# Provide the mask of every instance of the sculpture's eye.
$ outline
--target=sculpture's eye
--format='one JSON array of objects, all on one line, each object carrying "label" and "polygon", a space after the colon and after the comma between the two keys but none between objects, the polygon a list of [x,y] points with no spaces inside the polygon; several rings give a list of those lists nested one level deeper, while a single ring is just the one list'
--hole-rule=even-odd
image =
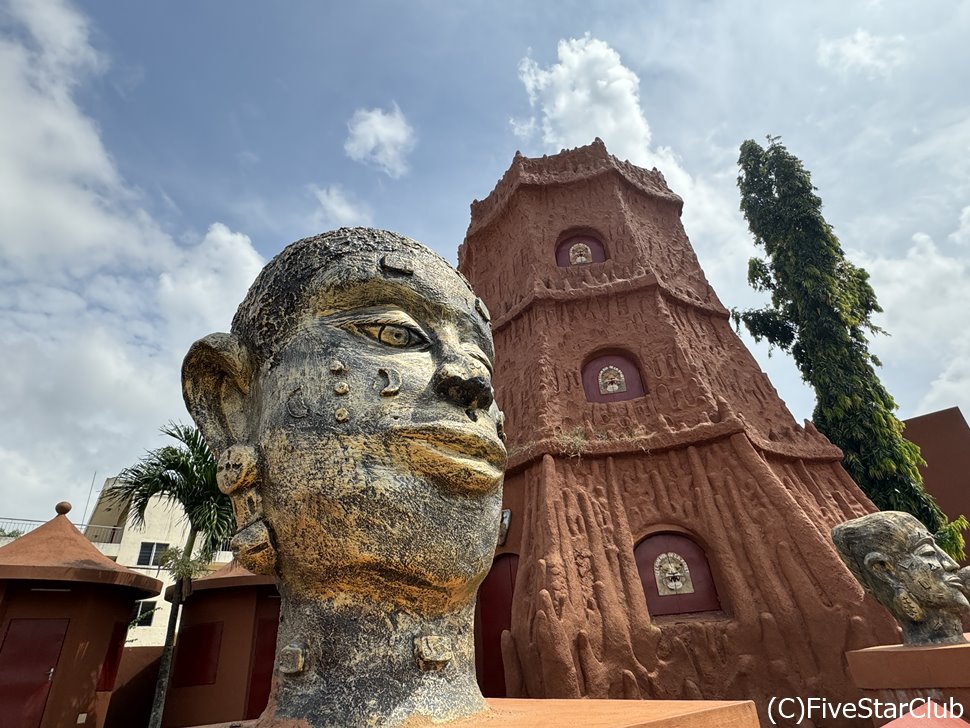
[{"label": "sculpture's eye", "polygon": [[915,550],[915,555],[919,558],[930,563],[931,567],[940,565],[940,553],[931,537],[927,537],[918,544]]},{"label": "sculpture's eye", "polygon": [[360,336],[365,337],[381,345],[397,349],[422,350],[430,346],[430,337],[418,322],[404,311],[394,308],[376,307],[372,309],[357,310],[335,315],[329,318],[333,325]]},{"label": "sculpture's eye", "polygon": [[427,340],[423,334],[415,328],[399,324],[371,324],[359,325],[357,328],[371,338],[384,345],[396,348],[419,348],[427,345]]},{"label": "sculpture's eye", "polygon": [[377,340],[386,345],[402,348],[410,346],[417,338],[416,333],[402,326],[388,324],[380,326],[377,333]]}]

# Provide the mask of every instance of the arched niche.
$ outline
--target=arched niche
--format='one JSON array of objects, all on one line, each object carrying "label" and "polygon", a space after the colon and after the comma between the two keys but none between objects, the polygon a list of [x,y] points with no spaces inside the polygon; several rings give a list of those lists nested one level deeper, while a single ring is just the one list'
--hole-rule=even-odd
[{"label": "arched niche", "polygon": [[722,611],[721,603],[706,554],[702,546],[685,533],[659,532],[647,536],[635,547],[635,557],[649,612],[654,616]]},{"label": "arched niche", "polygon": [[556,248],[556,257],[557,265],[561,267],[571,267],[603,262],[609,257],[600,236],[591,232],[579,231],[572,231],[561,236]]},{"label": "arched niche", "polygon": [[588,360],[582,371],[582,380],[587,400],[593,402],[609,402],[633,399],[645,395],[645,389],[638,365],[629,353],[618,350],[611,350],[598,353]]},{"label": "arched niche", "polygon": [[514,592],[518,561],[517,554],[508,553],[496,556],[491,569],[479,589],[475,612],[475,658],[478,683],[485,697],[506,697],[504,666],[501,647],[502,631],[511,629],[512,600]]}]

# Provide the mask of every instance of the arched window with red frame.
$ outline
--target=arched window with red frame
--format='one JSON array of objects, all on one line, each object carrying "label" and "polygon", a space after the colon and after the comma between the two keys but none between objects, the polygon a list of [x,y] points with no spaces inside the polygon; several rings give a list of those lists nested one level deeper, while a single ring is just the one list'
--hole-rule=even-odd
[{"label": "arched window with red frame", "polygon": [[606,402],[628,400],[643,396],[646,390],[637,364],[630,354],[616,349],[597,353],[584,365],[582,372],[582,380],[587,400],[593,402]]},{"label": "arched window with red frame", "polygon": [[558,242],[556,250],[556,260],[559,267],[579,266],[603,262],[609,257],[600,236],[587,232],[568,233]]},{"label": "arched window with red frame", "polygon": [[635,548],[635,557],[649,612],[653,616],[721,611],[721,603],[706,554],[702,546],[686,534],[673,532],[658,532],[645,537]]}]

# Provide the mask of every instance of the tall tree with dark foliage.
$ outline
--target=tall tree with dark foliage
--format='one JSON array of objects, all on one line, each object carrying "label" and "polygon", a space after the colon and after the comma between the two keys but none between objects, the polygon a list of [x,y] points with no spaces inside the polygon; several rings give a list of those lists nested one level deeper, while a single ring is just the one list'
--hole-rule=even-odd
[{"label": "tall tree with dark foliage", "polygon": [[881,333],[871,316],[881,311],[866,271],[847,260],[837,237],[821,213],[822,203],[802,162],[788,151],[778,138],[769,137],[766,148],[749,139],[740,146],[739,166],[740,207],[758,246],[763,247],[766,257],[749,260],[748,279],[753,288],[771,294],[771,303],[762,308],[733,312],[737,324],[743,323],[756,340],[765,340],[791,354],[805,381],[815,389],[814,425],[844,452],[843,466],[879,509],[910,512],[924,523],[947,553],[960,560],[964,552],[963,529],[970,525],[962,515],[951,523],[924,487],[918,466],[924,464],[917,446],[903,437],[903,423],[894,415],[897,405],[874,371],[880,361],[869,351],[867,334]]}]

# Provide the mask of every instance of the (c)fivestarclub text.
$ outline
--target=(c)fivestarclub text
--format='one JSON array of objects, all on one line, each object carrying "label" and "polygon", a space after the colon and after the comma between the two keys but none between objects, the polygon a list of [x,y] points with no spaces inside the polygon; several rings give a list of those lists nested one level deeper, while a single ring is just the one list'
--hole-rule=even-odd
[{"label": "(c)fivestarclub text", "polygon": [[771,697],[768,707],[768,716],[772,725],[790,726],[799,725],[807,720],[832,719],[864,719],[891,720],[912,712],[914,717],[925,718],[963,717],[964,709],[962,704],[952,699],[942,704],[934,702],[926,698],[917,698],[902,702],[885,701],[875,698],[865,697],[853,702],[835,702],[821,697]]}]

